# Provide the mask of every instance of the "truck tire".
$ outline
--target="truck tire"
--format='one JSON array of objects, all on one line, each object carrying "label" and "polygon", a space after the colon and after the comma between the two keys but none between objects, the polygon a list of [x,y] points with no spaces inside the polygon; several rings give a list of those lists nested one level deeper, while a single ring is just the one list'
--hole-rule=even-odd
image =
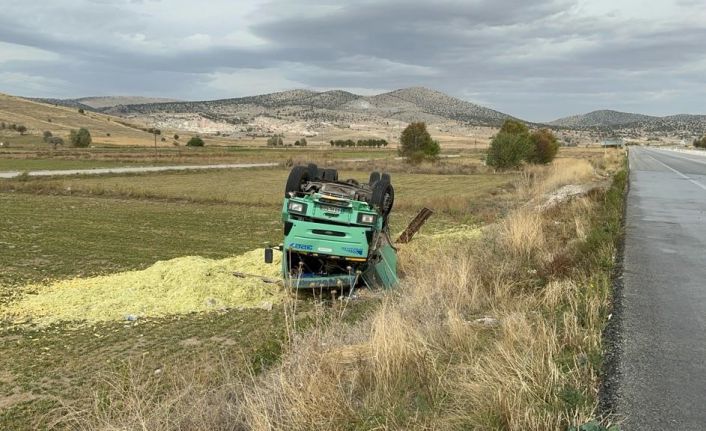
[{"label": "truck tire", "polygon": [[368,184],[372,187],[376,182],[380,181],[381,177],[379,172],[375,171],[374,171],[370,173]]},{"label": "truck tire", "polygon": [[338,181],[338,173],[336,169],[322,169],[321,172],[321,176],[324,181],[331,181],[333,182]]},{"label": "truck tire", "polygon": [[300,192],[302,185],[310,180],[310,171],[309,167],[303,166],[294,166],[290,172],[285,188],[285,197],[289,197],[289,193],[293,192],[296,193]]},{"label": "truck tire", "polygon": [[391,178],[389,174],[387,173],[382,173],[381,176],[380,180],[384,182],[390,183],[391,185]]},{"label": "truck tire", "polygon": [[384,223],[387,224],[387,218],[391,211],[394,203],[394,189],[390,183],[381,180],[381,181],[376,182],[373,188],[373,192],[371,198],[371,203],[376,210],[382,215],[385,221]]},{"label": "truck tire", "polygon": [[322,179],[322,170],[318,169],[317,165],[310,162],[307,166],[309,176],[309,180],[318,180]]}]

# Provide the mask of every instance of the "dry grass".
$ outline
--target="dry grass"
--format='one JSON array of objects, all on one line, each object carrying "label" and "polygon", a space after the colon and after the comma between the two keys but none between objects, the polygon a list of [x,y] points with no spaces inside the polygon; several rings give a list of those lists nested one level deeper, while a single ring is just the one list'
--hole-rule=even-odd
[{"label": "dry grass", "polygon": [[[171,390],[164,398],[120,408],[137,395],[132,391],[121,391],[116,407],[101,407],[83,422],[104,429],[248,429],[253,430],[412,429],[545,430],[562,428],[587,421],[594,413],[601,353],[600,334],[607,314],[609,293],[608,270],[595,263],[612,257],[613,236],[593,238],[604,229],[602,199],[585,198],[554,209],[548,214],[519,209],[497,226],[487,227],[478,237],[462,240],[417,241],[399,250],[406,278],[400,288],[383,295],[381,306],[353,326],[340,320],[338,312],[321,311],[334,316],[309,331],[294,333],[281,362],[257,377],[222,377],[191,391]],[[582,163],[562,163],[526,179],[547,191],[567,181],[585,180],[589,171]],[[215,417],[201,423],[163,412],[182,412],[196,405],[214,412]],[[137,394],[152,390],[138,386]],[[140,418],[157,418],[156,424]],[[612,209],[611,222],[618,213]]]}]

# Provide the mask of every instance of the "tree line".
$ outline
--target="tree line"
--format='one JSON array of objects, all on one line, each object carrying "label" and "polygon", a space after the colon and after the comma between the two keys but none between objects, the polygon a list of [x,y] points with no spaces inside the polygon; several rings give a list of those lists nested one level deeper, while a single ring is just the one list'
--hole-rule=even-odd
[{"label": "tree line", "polygon": [[0,122],[0,129],[4,130],[6,129],[15,131],[19,133],[21,134],[19,135],[24,135],[27,131],[28,130],[26,126],[19,124],[13,124],[15,123],[9,124],[4,122]]},{"label": "tree line", "polygon": [[386,147],[389,143],[384,139],[365,139],[354,141],[350,139],[345,140],[333,140],[329,141],[330,145],[334,147],[376,147],[374,148]]},{"label": "tree line", "polygon": [[283,137],[283,135],[277,135],[277,134],[268,138],[267,142],[267,146],[307,146],[308,144],[306,138],[301,138],[297,140],[292,144],[285,144]]}]

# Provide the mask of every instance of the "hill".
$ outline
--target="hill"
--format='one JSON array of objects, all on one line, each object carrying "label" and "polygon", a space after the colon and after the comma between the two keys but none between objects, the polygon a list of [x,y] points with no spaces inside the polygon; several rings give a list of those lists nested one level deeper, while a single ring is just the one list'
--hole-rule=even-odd
[{"label": "hill", "polygon": [[[120,145],[124,144],[147,145],[153,142],[153,135],[140,129],[141,124],[99,113],[86,110],[84,114],[79,113],[74,107],[58,106],[8,95],[0,94],[0,123],[23,125],[28,129],[26,134],[34,136],[41,136],[44,131],[51,131],[54,135],[66,138],[71,130],[83,127],[89,129],[95,142]],[[10,136],[6,129],[5,135]]]},{"label": "hill", "polygon": [[688,135],[699,135],[706,127],[706,115],[681,114],[662,117],[608,110],[599,110],[584,114],[562,118],[548,123],[552,126],[573,129],[599,129],[625,132],[635,135],[649,133],[674,133]]},{"label": "hill", "polygon": [[322,128],[332,126],[338,129],[350,128],[354,125],[372,130],[390,126],[398,127],[412,121],[425,121],[432,124],[443,124],[450,123],[462,126],[499,126],[509,115],[449,96],[441,92],[419,87],[413,87],[372,96],[363,96],[340,90],[335,90],[320,92],[300,89],[246,97],[202,101],[130,104],[104,108],[99,110],[108,114],[137,119],[148,124],[154,124],[161,128],[173,128],[202,133],[219,133],[231,136],[263,136],[274,133],[289,133],[313,136]]},{"label": "hill", "polygon": [[570,116],[553,121],[547,124],[561,127],[574,128],[615,126],[643,122],[649,122],[660,118],[640,114],[628,113],[611,110],[597,110],[585,114]]},{"label": "hill", "polygon": [[100,97],[87,97],[76,99],[74,100],[81,104],[97,109],[107,108],[120,105],[140,104],[157,103],[174,102],[178,101],[177,99],[163,98],[155,98],[136,96],[104,96]]}]

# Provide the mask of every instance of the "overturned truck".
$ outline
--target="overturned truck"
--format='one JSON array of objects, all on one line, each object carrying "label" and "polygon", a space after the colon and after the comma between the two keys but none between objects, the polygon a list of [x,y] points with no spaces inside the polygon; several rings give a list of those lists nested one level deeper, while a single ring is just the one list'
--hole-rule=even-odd
[{"label": "overturned truck", "polygon": [[[296,166],[291,170],[286,184],[282,215],[284,226],[284,242],[278,247],[282,252],[282,272],[286,285],[296,288],[352,288],[357,285],[392,287],[398,283],[397,268],[397,255],[389,234],[389,218],[394,202],[394,191],[389,174],[372,172],[367,183],[360,183],[353,179],[339,180],[337,171],[333,169],[319,169],[314,163],[307,166]],[[268,262],[272,262],[272,250],[267,248],[265,257]]]}]

